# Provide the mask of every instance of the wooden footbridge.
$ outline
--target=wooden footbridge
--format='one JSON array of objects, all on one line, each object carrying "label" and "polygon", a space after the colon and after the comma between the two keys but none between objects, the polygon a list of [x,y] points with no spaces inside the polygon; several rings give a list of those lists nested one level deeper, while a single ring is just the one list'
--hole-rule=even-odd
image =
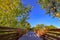
[{"label": "wooden footbridge", "polygon": [[[19,40],[17,39],[26,33],[27,32],[21,29],[17,28],[4,27],[0,27],[0,40]],[[43,39],[44,40],[60,40],[60,29],[49,29],[47,33],[41,36]]]}]

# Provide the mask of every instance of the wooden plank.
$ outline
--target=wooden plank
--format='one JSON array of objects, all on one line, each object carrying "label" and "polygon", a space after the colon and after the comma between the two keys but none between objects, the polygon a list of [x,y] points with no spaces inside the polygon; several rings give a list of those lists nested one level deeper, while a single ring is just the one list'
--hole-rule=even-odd
[{"label": "wooden plank", "polygon": [[51,29],[48,31],[59,31],[60,33],[60,29]]},{"label": "wooden plank", "polygon": [[60,34],[59,33],[49,32],[48,33],[52,34],[56,34],[58,37]]},{"label": "wooden plank", "polygon": [[15,28],[9,27],[1,26],[0,25],[0,29],[17,29]]},{"label": "wooden plank", "polygon": [[[9,40],[9,38],[12,36],[14,37],[11,39],[10,40],[19,40],[17,39],[22,36],[24,34],[24,30],[19,29],[21,28],[17,28],[5,27],[1,27],[0,25],[0,33],[4,33],[4,34],[0,34],[0,40]],[[5,35],[4,31],[5,32],[7,33]],[[13,32],[15,33],[10,33]]]},{"label": "wooden plank", "polygon": [[[60,34],[55,32],[60,32],[60,29],[49,29],[47,33],[50,33],[48,34],[45,34],[43,37],[43,39],[46,40],[50,39],[52,40],[55,39],[53,40],[57,39],[55,40],[60,40]],[[57,36],[50,35],[49,34],[57,34],[55,35]],[[55,31],[53,32],[48,32],[50,31]]]},{"label": "wooden plank", "polygon": [[60,38],[56,36],[45,34],[49,37],[51,37],[55,39],[60,40]]}]

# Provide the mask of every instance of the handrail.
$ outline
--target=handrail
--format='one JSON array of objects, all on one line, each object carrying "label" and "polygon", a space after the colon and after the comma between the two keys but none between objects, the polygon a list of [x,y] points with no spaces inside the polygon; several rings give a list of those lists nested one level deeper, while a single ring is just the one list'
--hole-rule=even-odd
[{"label": "handrail", "polygon": [[47,39],[54,40],[60,40],[60,29],[49,29],[47,33],[41,37],[45,40],[49,40]]},{"label": "handrail", "polygon": [[23,35],[22,33],[23,31],[21,29],[17,28],[5,27],[0,27],[0,40],[19,40],[17,39]]},{"label": "handrail", "polygon": [[[0,40],[18,40],[18,38],[22,36],[22,35],[26,33],[23,32],[26,32],[20,29],[21,28],[17,28],[5,27],[0,27]],[[49,30],[45,33],[47,34],[42,35],[43,40],[49,40],[47,39],[54,40],[60,40],[60,29],[47,29]]]}]

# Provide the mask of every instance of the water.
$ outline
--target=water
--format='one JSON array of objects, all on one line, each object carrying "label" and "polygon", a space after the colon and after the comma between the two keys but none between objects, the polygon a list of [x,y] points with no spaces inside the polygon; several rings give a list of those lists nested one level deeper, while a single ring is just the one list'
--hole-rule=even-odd
[{"label": "water", "polygon": [[41,40],[43,39],[39,37],[33,32],[31,31],[27,33],[18,39],[19,40]]}]

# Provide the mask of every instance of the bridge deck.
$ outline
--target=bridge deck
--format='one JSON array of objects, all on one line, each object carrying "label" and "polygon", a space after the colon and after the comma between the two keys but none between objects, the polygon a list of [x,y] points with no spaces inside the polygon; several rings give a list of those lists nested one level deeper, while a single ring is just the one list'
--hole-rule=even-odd
[{"label": "bridge deck", "polygon": [[[49,29],[47,33],[41,36],[42,38],[38,37],[34,32],[28,32],[27,34],[25,34],[27,32],[23,30],[23,31],[20,29],[19,28],[0,27],[0,40],[20,40],[21,39],[22,40],[22,39],[26,39],[27,40],[29,39],[29,40],[42,40],[43,39],[43,40],[60,40],[60,29]],[[24,33],[25,35],[23,35]],[[23,35],[23,36],[22,35]],[[22,37],[21,36],[22,36]],[[21,37],[21,38],[20,37]]]}]

